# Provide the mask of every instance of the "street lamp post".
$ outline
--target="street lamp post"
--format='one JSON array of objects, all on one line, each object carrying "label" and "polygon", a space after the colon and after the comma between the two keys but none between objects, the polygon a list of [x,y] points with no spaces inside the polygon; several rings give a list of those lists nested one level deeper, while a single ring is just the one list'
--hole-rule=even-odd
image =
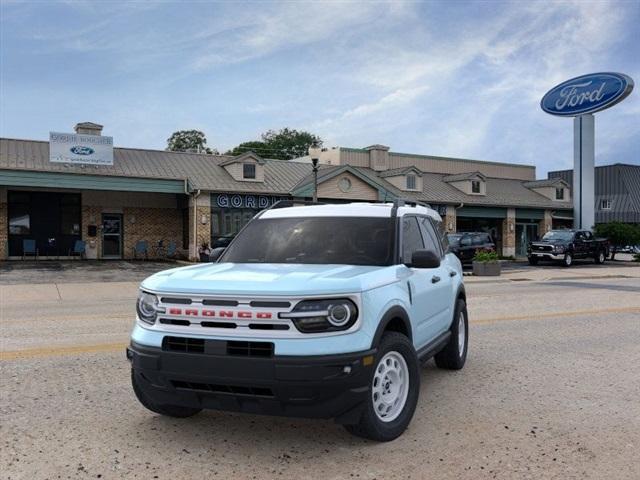
[{"label": "street lamp post", "polygon": [[309,155],[311,158],[313,169],[314,184],[313,197],[313,202],[317,204],[318,198],[318,169],[319,157],[321,152],[321,148],[314,144],[309,149]]}]

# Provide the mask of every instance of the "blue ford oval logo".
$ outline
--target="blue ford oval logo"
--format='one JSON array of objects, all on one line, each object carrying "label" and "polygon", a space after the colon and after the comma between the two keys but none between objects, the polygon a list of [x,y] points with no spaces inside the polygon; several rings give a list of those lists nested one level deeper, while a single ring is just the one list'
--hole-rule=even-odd
[{"label": "blue ford oval logo", "polygon": [[90,155],[96,152],[93,148],[85,146],[74,146],[70,148],[70,150],[73,154],[80,155]]},{"label": "blue ford oval logo", "polygon": [[618,73],[603,72],[580,76],[564,82],[549,90],[541,100],[541,108],[549,114],[563,116],[574,116],[591,113],[611,107],[622,100],[631,93],[634,83],[632,79],[626,75]]}]

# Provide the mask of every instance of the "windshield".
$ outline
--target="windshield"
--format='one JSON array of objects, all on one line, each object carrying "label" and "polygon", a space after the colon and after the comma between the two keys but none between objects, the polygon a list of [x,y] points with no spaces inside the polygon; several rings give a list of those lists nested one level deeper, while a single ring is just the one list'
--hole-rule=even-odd
[{"label": "windshield", "polygon": [[573,232],[569,231],[550,231],[545,234],[542,239],[545,240],[554,240],[567,241],[571,241],[573,237]]},{"label": "windshield", "polygon": [[230,246],[219,261],[237,263],[283,263],[369,265],[381,266],[392,265],[394,256],[394,221],[390,218],[332,217],[311,217],[309,218],[290,218],[258,219],[251,221]]}]

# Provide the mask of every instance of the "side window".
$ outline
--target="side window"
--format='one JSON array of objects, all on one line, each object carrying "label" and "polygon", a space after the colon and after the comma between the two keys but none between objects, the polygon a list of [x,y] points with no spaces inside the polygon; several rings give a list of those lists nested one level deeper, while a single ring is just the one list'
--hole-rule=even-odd
[{"label": "side window", "polygon": [[473,240],[472,243],[474,246],[478,246],[483,245],[484,241],[484,236],[481,234],[477,234],[473,236]]},{"label": "side window", "polygon": [[422,237],[418,225],[416,217],[405,217],[403,220],[402,243],[402,262],[411,262],[413,252],[424,248]]},{"label": "side window", "polygon": [[420,217],[419,222],[425,246],[424,249],[432,251],[437,255],[441,257],[443,253],[441,247],[440,241],[438,240],[438,236],[434,229],[432,224],[428,218]]},{"label": "side window", "polygon": [[465,235],[461,238],[460,245],[464,247],[467,246],[471,246],[472,242],[471,236],[467,235]]}]

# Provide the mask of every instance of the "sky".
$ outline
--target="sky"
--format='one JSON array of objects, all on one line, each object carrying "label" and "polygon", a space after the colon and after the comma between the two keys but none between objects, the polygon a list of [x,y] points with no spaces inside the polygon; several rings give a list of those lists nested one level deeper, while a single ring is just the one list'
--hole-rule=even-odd
[{"label": "sky", "polygon": [[[562,81],[586,73],[604,71],[624,72],[640,83],[640,1],[469,2],[459,1],[408,2],[344,1],[305,2],[105,1],[0,1],[0,137],[48,140],[49,131],[70,132],[77,122],[90,121],[104,125],[103,134],[113,136],[115,146],[163,149],[172,131],[195,128],[205,132],[209,145],[223,152],[244,141],[256,140],[266,130],[286,127],[311,131],[323,138],[324,146],[363,147],[377,143],[391,146],[391,151],[535,165],[539,179],[549,170],[573,167],[573,128],[571,119],[551,116],[541,110],[538,103],[545,92]],[[627,163],[640,164],[640,86],[622,103],[596,114],[596,164]]]}]

